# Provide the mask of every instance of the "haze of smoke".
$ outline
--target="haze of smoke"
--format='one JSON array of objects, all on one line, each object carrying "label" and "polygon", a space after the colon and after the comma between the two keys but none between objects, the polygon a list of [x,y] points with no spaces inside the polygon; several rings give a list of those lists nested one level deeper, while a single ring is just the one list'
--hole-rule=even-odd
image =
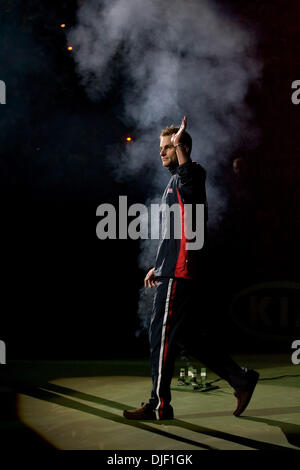
[{"label": "haze of smoke", "polygon": [[[159,230],[154,231],[153,228],[158,228],[159,226],[157,219],[155,224],[149,224],[149,234],[151,229],[156,239],[146,239],[140,241],[140,253],[138,261],[138,266],[145,274],[154,266],[155,262],[156,254],[159,242]],[[140,322],[141,329],[136,332],[137,337],[144,331],[148,329],[152,310],[152,306],[155,289],[151,289],[143,287],[139,289],[138,315]],[[148,208],[149,215],[151,211],[151,204],[160,204],[160,196],[146,201],[146,205]]]},{"label": "haze of smoke", "polygon": [[[115,76],[123,72],[124,82],[124,113],[122,117],[128,125],[134,126],[137,137],[135,143],[122,152],[111,153],[109,160],[114,168],[115,177],[123,180],[134,176],[151,161],[155,170],[160,166],[158,134],[161,128],[172,123],[179,123],[185,113],[188,117],[188,129],[192,135],[194,148],[193,159],[199,159],[208,172],[208,188],[211,223],[219,213],[225,210],[223,198],[213,183],[213,176],[220,163],[227,159],[242,137],[245,146],[255,141],[256,131],[251,125],[251,113],[244,101],[250,83],[259,76],[260,66],[254,57],[254,40],[252,35],[227,16],[222,15],[212,1],[204,0],[169,1],[147,0],[86,0],[78,12],[78,25],[69,33],[69,38],[74,47],[74,55],[80,77],[91,99],[99,99],[113,86]],[[153,194],[161,193],[164,178],[152,181]]]},{"label": "haze of smoke", "polygon": [[[173,123],[179,124],[184,114],[188,116],[188,130],[193,138],[193,160],[199,160],[207,170],[207,189],[210,225],[216,224],[226,211],[226,198],[221,189],[214,184],[214,176],[221,163],[226,161],[242,140],[244,148],[255,145],[257,137],[256,131],[251,122],[251,113],[245,102],[249,85],[259,77],[261,66],[255,58],[255,36],[229,17],[221,13],[215,2],[207,0],[164,1],[158,0],[87,0],[78,11],[78,24],[70,33],[69,38],[74,47],[74,54],[79,75],[91,99],[100,99],[113,87],[115,77],[123,74],[123,97],[124,113],[122,117],[126,124],[135,128],[136,140],[125,151],[111,150],[109,157],[116,178],[122,180],[136,177],[150,162],[152,170],[142,177],[150,181],[150,192],[147,196],[162,194],[166,177],[164,171],[158,172],[160,165],[158,136],[162,128]],[[145,267],[148,257],[152,258],[148,249],[154,245],[142,241],[139,265]]]}]

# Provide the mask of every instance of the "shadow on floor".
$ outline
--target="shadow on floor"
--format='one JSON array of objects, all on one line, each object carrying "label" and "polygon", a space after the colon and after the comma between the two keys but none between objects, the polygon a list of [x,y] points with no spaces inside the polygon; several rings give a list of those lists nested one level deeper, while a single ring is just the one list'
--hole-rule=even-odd
[{"label": "shadow on floor", "polygon": [[[290,423],[282,422],[274,420],[249,416],[243,416],[242,419],[266,424],[272,426],[280,428],[282,432],[285,436],[288,442],[292,445],[300,448],[300,425]],[[299,407],[298,410],[299,413]]]},{"label": "shadow on floor", "polygon": [[17,415],[16,402],[17,393],[13,392],[1,391],[0,396],[0,432],[1,452],[7,451],[15,453],[16,451],[25,452],[34,449],[38,452],[41,451],[51,451],[56,450],[53,446],[21,422]]},{"label": "shadow on floor", "polygon": [[[265,408],[253,409],[247,409],[246,413],[248,418],[252,416],[255,417],[262,416],[286,414],[300,413],[300,406],[296,406],[292,407],[288,407]],[[232,411],[211,411],[207,412],[196,412],[192,414],[185,414],[186,418],[204,418],[213,417],[228,416],[232,416]]]},{"label": "shadow on floor", "polygon": [[[163,425],[184,428],[197,433],[227,441],[259,450],[282,450],[289,451],[293,449],[287,447],[260,441],[205,427],[181,420],[176,419],[168,421],[148,421],[149,425],[144,422],[128,420],[117,414],[89,406],[72,399],[58,394],[68,395],[69,397],[92,402],[99,405],[109,406],[118,410],[132,409],[132,407],[113,401],[81,392],[66,387],[50,383],[48,383],[36,388],[31,389],[27,388],[19,389],[20,393],[49,402],[80,411],[101,417],[118,423],[139,428],[152,433],[158,434],[165,437],[192,445],[199,448],[210,450],[216,450],[216,448],[200,442],[182,437],[164,430],[158,428]],[[257,417],[256,421],[265,423],[271,420],[261,420]],[[276,423],[281,426],[286,423],[274,422],[271,423]],[[288,440],[294,446],[295,439],[291,442]],[[288,433],[291,428],[286,428]]]}]

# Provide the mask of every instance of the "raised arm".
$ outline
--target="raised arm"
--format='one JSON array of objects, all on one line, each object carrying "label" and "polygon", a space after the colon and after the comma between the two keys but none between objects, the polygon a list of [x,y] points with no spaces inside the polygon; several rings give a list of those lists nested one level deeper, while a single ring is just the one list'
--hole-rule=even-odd
[{"label": "raised arm", "polygon": [[171,142],[174,146],[176,150],[176,153],[179,165],[183,164],[190,160],[188,153],[187,146],[181,143],[182,136],[187,126],[187,118],[188,117],[184,116],[180,127],[177,133],[172,135],[171,138]]}]

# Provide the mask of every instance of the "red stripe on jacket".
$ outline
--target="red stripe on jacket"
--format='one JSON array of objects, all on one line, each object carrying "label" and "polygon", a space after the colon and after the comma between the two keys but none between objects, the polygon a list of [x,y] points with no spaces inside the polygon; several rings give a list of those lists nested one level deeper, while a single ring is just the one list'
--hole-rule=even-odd
[{"label": "red stripe on jacket", "polygon": [[192,277],[188,272],[187,260],[188,252],[186,247],[185,224],[185,210],[184,205],[180,196],[178,189],[177,190],[178,201],[181,209],[181,233],[180,248],[176,264],[175,271],[175,277],[190,279],[192,279]]}]

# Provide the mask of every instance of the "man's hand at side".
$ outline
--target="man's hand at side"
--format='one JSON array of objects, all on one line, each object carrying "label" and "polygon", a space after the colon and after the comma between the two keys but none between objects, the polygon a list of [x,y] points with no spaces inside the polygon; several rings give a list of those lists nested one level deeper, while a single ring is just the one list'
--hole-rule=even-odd
[{"label": "man's hand at side", "polygon": [[153,269],[150,269],[146,276],[144,280],[144,286],[147,287],[152,288],[157,286],[157,281],[154,274],[154,269],[156,268],[151,268]]}]

